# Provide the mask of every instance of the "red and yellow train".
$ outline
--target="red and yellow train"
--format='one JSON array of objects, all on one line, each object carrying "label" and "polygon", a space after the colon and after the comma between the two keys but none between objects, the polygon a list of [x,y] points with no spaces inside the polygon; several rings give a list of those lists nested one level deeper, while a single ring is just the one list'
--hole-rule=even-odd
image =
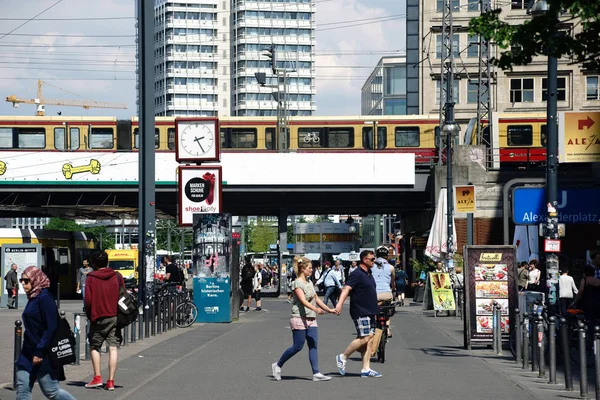
[{"label": "red and yellow train", "polygon": [[[288,120],[288,149],[299,152],[362,152],[366,151],[415,153],[417,166],[429,166],[437,161],[439,141],[439,121],[433,116],[360,116],[356,117],[293,117]],[[137,118],[122,120],[112,117],[40,117],[4,116],[0,119],[0,151],[6,150],[86,152],[101,151],[134,151],[138,148],[139,126]],[[490,146],[489,153],[494,154],[493,161],[502,164],[540,163],[545,160],[545,114],[497,114],[494,119],[493,128],[489,136]],[[276,119],[267,117],[220,117],[220,144],[223,152],[259,151],[274,151],[276,147]],[[170,152],[175,150],[175,119],[171,117],[157,117],[155,132],[157,152]]]}]

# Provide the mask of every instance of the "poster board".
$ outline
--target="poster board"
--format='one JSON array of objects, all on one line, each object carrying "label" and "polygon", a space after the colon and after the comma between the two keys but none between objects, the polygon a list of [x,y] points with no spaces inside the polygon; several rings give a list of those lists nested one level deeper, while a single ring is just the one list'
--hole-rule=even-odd
[{"label": "poster board", "polygon": [[456,309],[454,295],[450,278],[450,274],[446,272],[430,272],[428,280],[429,280],[431,287],[431,293],[433,304],[434,311],[448,311]]},{"label": "poster board", "polygon": [[516,246],[488,246],[464,246],[465,296],[464,342],[466,348],[470,349],[472,344],[482,344],[486,345],[492,343],[492,307],[494,300],[502,306],[501,323],[502,341],[509,341],[510,322],[513,318],[514,310],[517,306],[517,296],[518,290],[516,277],[517,275]]},{"label": "poster board", "polygon": [[[3,279],[13,263],[17,264],[17,277],[19,279],[26,268],[33,265],[34,266],[41,267],[42,261],[41,244],[6,244],[1,246],[1,270],[2,276],[0,277],[1,300],[2,306],[6,306],[7,304],[8,297],[5,286],[7,282]],[[22,285],[19,284],[19,303],[19,307],[23,307],[26,303],[26,295]]]}]

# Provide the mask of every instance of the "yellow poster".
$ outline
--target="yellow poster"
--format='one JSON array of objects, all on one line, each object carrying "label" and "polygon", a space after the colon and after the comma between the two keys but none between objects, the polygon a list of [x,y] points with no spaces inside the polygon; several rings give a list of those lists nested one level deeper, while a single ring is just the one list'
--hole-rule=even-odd
[{"label": "yellow poster", "polygon": [[562,163],[567,162],[600,162],[600,112],[564,112],[559,120],[559,161]]},{"label": "yellow poster", "polygon": [[457,212],[474,213],[476,210],[476,205],[475,186],[471,185],[461,186],[455,186],[455,209]]},{"label": "yellow poster", "polygon": [[451,310],[455,310],[455,302],[451,284],[450,275],[449,273],[430,272],[429,275],[434,306],[434,310],[438,311]]}]

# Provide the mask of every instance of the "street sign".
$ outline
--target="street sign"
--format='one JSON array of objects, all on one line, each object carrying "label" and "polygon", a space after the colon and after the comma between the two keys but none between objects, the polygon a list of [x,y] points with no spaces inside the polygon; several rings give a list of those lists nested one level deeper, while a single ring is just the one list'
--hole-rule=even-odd
[{"label": "street sign", "polygon": [[181,166],[178,168],[179,216],[179,226],[193,226],[193,214],[218,214],[222,213],[222,170],[220,166]]},{"label": "street sign", "polygon": [[600,112],[563,112],[559,114],[558,124],[559,132],[559,162],[563,163],[586,162],[600,162]]},{"label": "street sign", "polygon": [[[557,209],[559,222],[569,224],[578,224],[597,223],[600,219],[600,188],[589,188],[587,189],[567,189],[558,191],[558,202]],[[521,187],[514,189],[512,198],[513,212],[513,220],[515,224],[522,225],[535,225],[545,222],[547,211],[547,200],[545,188],[541,187]]]},{"label": "street sign", "polygon": [[464,185],[460,186],[455,186],[455,212],[474,213],[476,210],[476,202],[475,189],[474,185]]},{"label": "street sign", "polygon": [[544,250],[546,253],[551,252],[560,253],[561,249],[561,241],[558,239],[545,239],[544,246]]}]

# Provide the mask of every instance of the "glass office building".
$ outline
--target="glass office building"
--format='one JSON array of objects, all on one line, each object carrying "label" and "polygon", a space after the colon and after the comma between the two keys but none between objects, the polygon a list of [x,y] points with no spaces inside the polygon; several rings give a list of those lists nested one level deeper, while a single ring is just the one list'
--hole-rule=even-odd
[{"label": "glass office building", "polygon": [[363,86],[361,94],[361,115],[406,115],[406,59],[404,55],[400,56],[386,57],[381,58],[379,62]]}]

